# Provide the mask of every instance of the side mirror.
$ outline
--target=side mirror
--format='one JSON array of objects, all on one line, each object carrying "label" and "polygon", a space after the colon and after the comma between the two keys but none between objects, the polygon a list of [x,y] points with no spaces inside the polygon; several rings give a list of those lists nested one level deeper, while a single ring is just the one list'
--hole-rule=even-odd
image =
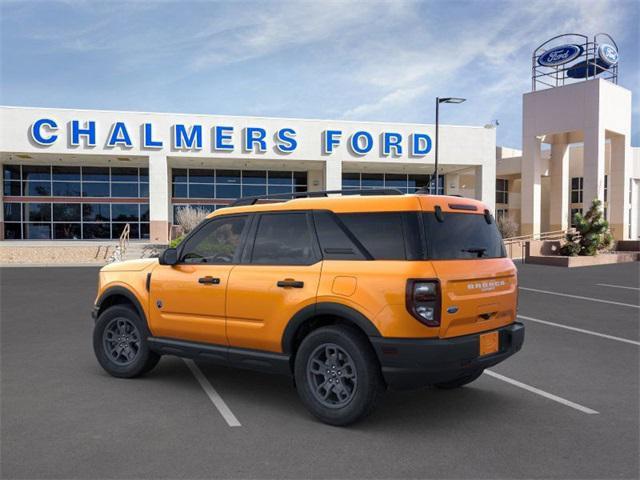
[{"label": "side mirror", "polygon": [[176,265],[178,262],[178,253],[176,248],[166,248],[161,254],[159,258],[159,263],[162,265]]}]

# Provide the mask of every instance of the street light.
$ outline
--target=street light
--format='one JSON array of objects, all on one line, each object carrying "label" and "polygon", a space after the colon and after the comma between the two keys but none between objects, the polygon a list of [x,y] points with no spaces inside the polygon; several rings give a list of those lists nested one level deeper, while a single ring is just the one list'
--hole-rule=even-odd
[{"label": "street light", "polygon": [[435,181],[435,194],[438,195],[438,152],[439,120],[439,105],[442,103],[459,104],[465,102],[466,100],[465,98],[453,97],[443,97],[445,98],[436,97],[436,112],[435,135],[435,167],[434,171]]}]

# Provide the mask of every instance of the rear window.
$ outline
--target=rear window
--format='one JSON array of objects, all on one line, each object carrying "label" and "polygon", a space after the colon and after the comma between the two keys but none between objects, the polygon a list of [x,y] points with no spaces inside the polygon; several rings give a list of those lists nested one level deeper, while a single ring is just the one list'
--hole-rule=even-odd
[{"label": "rear window", "polygon": [[428,258],[436,260],[441,259],[457,259],[500,258],[506,256],[501,236],[493,219],[488,224],[484,215],[463,213],[443,213],[443,221],[438,221],[434,213],[423,213],[425,235],[427,243]]}]

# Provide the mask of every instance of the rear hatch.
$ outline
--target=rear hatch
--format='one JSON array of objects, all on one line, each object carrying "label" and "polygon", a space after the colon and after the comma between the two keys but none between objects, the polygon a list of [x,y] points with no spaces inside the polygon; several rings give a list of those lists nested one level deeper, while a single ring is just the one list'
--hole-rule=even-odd
[{"label": "rear hatch", "polygon": [[492,218],[481,213],[462,213],[442,212],[438,215],[432,212],[423,212],[423,221],[425,232],[427,254],[440,281],[442,299],[440,337],[451,337],[472,334],[497,328],[509,324],[515,319],[517,300],[517,279],[516,270],[511,260],[506,257],[500,234]]}]

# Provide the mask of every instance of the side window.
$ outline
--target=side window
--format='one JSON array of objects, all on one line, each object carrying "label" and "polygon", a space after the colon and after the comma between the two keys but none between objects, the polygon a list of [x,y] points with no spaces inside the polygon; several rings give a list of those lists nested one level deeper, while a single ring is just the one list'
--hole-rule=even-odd
[{"label": "side window", "polygon": [[335,216],[329,212],[323,211],[316,211],[314,214],[314,220],[317,234],[320,242],[323,258],[329,260],[365,260],[365,257],[360,250],[349,237],[336,221]]},{"label": "side window", "polygon": [[211,221],[199,230],[190,238],[186,242],[181,253],[181,262],[191,264],[228,264],[233,263],[234,256],[240,244],[241,235],[247,222],[247,216],[232,217],[216,219]]},{"label": "side window", "polygon": [[363,245],[375,260],[404,260],[408,258],[405,249],[404,231],[401,212],[381,213],[355,213],[339,214],[338,217]]},{"label": "side window", "polygon": [[317,261],[313,246],[314,239],[308,223],[306,213],[284,213],[282,214],[264,214],[260,216],[253,249],[251,263],[269,265],[307,265]]}]

